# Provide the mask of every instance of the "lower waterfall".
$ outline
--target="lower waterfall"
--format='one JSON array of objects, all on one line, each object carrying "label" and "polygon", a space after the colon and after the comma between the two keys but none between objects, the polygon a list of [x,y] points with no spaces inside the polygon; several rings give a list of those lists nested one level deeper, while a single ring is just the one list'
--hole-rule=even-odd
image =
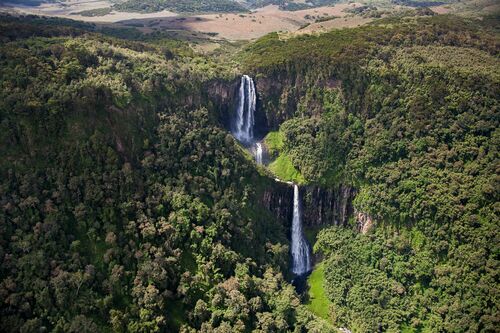
[{"label": "lower waterfall", "polygon": [[292,226],[291,241],[292,267],[292,271],[295,275],[300,276],[308,273],[311,269],[310,248],[303,234],[302,227],[302,220],[300,202],[300,194],[298,185],[294,184],[293,215]]}]

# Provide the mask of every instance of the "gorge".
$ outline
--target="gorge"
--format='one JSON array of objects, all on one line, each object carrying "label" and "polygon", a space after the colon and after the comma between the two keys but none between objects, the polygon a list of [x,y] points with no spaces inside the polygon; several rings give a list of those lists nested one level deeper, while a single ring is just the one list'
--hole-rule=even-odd
[{"label": "gorge", "polygon": [[[494,16],[478,20],[450,15],[432,15],[426,7],[388,17],[370,7],[370,25],[315,34],[275,32],[253,41],[227,42],[214,35],[180,35],[154,25],[123,30],[59,19],[28,16],[0,16],[0,300],[0,332],[137,333],[307,332],[311,333],[434,332],[498,332],[499,220],[499,41]],[[259,22],[258,12],[243,14],[246,20]]]},{"label": "gorge", "polygon": [[[253,79],[247,75],[242,75],[240,84],[236,111],[233,122],[233,128],[232,132],[235,138],[243,145],[249,147],[249,151],[253,154],[256,164],[263,165],[263,151],[262,142],[257,142],[254,136],[255,114],[257,111],[257,94]],[[293,187],[292,214],[292,219],[290,237],[291,270],[295,276],[303,279],[305,275],[311,271],[311,250],[309,245],[303,234],[302,221],[302,205],[299,188],[298,184],[287,184]],[[278,180],[281,184],[286,184],[286,182]],[[283,205],[288,205],[285,199]],[[273,206],[271,210],[277,209]],[[282,204],[280,199],[280,205]]]}]

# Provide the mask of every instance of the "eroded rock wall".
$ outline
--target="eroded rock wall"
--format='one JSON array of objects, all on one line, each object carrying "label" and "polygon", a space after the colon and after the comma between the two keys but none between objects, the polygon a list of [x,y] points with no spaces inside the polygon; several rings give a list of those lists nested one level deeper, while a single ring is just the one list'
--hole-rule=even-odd
[{"label": "eroded rock wall", "polygon": [[[302,203],[303,224],[307,227],[322,227],[334,225],[339,226],[343,226],[347,225],[349,218],[354,214],[352,202],[356,192],[354,188],[350,186],[342,185],[331,189],[327,189],[311,185],[300,188]],[[285,224],[288,230],[291,224],[293,211],[293,188],[290,184],[276,182],[275,186],[264,191],[261,199],[264,206],[279,219]]]}]

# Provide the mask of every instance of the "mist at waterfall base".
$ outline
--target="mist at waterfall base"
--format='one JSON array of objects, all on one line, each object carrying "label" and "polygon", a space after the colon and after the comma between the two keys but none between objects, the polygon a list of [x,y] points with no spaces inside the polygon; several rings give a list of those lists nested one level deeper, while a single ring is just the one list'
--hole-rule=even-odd
[{"label": "mist at waterfall base", "polygon": [[[255,117],[257,96],[254,82],[252,78],[244,74],[241,78],[238,96],[238,103],[232,127],[232,133],[237,140],[250,150],[257,164],[263,165],[263,145],[254,137],[255,121]],[[291,246],[292,272],[294,276],[292,283],[300,294],[305,290],[307,277],[311,270],[310,248],[304,236],[302,229],[302,218],[300,194],[298,185],[294,184],[293,211],[291,238]]]},{"label": "mist at waterfall base", "polygon": [[258,142],[256,142],[252,147],[252,154],[254,155],[256,163],[260,165],[264,164],[263,163],[263,148],[262,143]]}]

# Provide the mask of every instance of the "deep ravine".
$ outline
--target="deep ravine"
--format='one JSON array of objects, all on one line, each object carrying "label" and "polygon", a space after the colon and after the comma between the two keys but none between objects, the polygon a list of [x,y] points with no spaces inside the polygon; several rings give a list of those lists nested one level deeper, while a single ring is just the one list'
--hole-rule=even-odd
[{"label": "deep ravine", "polygon": [[[253,154],[257,165],[263,165],[263,146],[261,142],[257,141],[254,135],[255,129],[255,117],[257,96],[253,79],[247,75],[242,75],[240,83],[237,107],[232,125],[232,132],[235,138]],[[290,252],[292,261],[291,270],[296,280],[303,280],[312,269],[311,256],[311,249],[303,234],[301,200],[299,186],[295,183],[283,182],[293,186],[293,214],[291,226],[291,243]]]}]

